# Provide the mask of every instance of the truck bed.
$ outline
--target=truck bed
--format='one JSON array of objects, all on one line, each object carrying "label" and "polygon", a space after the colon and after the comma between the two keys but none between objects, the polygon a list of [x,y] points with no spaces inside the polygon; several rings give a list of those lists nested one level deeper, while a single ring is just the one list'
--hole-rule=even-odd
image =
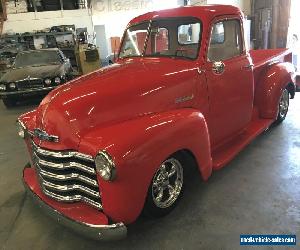
[{"label": "truck bed", "polygon": [[288,49],[269,49],[265,50],[250,50],[250,55],[252,59],[254,66],[254,82],[256,83],[261,73],[267,66],[277,62],[288,62],[292,63],[292,52]]}]

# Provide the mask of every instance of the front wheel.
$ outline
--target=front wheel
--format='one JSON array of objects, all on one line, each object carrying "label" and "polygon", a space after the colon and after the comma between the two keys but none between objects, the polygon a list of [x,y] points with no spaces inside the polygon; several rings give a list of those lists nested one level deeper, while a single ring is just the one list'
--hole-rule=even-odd
[{"label": "front wheel", "polygon": [[283,122],[285,119],[287,115],[289,107],[289,93],[287,89],[284,89],[280,98],[278,110],[278,114],[277,118],[275,122],[275,124],[279,124]]},{"label": "front wheel", "polygon": [[165,215],[172,211],[176,205],[178,201],[182,195],[183,191],[183,170],[183,158],[179,155],[175,155],[170,157],[161,164],[152,179],[151,183],[149,187],[144,209],[144,214],[151,217],[160,217]]}]

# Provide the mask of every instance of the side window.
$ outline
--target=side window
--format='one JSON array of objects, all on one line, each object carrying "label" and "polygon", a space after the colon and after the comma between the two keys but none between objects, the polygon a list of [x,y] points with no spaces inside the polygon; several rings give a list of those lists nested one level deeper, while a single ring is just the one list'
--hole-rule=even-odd
[{"label": "side window", "polygon": [[221,61],[235,57],[241,55],[243,52],[243,45],[242,38],[240,21],[236,19],[237,20],[228,20],[215,23],[212,28],[209,46],[208,49],[208,61]]},{"label": "side window", "polygon": [[224,24],[223,22],[218,22],[218,23],[214,25],[212,31],[211,36],[211,40],[210,44],[212,45],[217,44],[223,44],[225,41]]},{"label": "side window", "polygon": [[155,44],[154,53],[157,54],[155,53],[162,54],[167,51],[168,51],[169,47],[169,34],[168,29],[164,28],[157,28],[156,32],[151,31],[154,36],[154,46]]},{"label": "side window", "polygon": [[178,28],[178,43],[181,45],[198,44],[199,42],[200,27],[200,23],[196,23],[192,24],[180,25]]}]

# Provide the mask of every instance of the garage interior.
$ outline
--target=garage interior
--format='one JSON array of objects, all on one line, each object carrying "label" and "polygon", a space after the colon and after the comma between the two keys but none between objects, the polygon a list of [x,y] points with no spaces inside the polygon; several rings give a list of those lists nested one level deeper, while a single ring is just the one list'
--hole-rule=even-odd
[{"label": "garage interior", "polygon": [[[300,100],[297,92],[295,99],[291,100],[288,114],[285,122],[265,132],[257,138],[224,168],[215,172],[207,182],[203,182],[196,174],[192,175],[185,187],[185,194],[175,210],[167,216],[159,219],[140,218],[134,223],[128,226],[128,234],[126,239],[114,242],[97,242],[83,237],[70,231],[45,215],[26,195],[22,181],[22,169],[28,161],[28,153],[24,143],[17,135],[15,123],[20,115],[36,108],[44,96],[19,100],[11,107],[6,107],[0,100],[0,249],[247,249],[239,245],[240,234],[298,234],[300,229],[300,107]],[[228,4],[240,7],[246,16],[245,35],[251,49],[267,49],[288,48],[293,51],[293,62],[295,69],[300,71],[300,28],[297,13],[300,7],[298,0],[229,0],[225,1],[211,0],[168,0],[164,1],[154,0],[119,1],[113,0],[60,0],[54,1],[32,0],[2,0],[0,22],[0,73],[1,77],[11,70],[17,54],[25,50],[60,49],[72,66],[72,79],[89,73],[113,63],[117,56],[124,29],[131,19],[146,12],[171,8],[187,5]],[[300,89],[300,75],[297,79]]]}]

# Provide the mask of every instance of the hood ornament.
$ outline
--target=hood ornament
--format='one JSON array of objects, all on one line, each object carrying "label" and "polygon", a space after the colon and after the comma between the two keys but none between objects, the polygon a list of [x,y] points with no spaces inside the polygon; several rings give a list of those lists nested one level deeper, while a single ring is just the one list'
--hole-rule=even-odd
[{"label": "hood ornament", "polygon": [[34,129],[33,134],[34,136],[43,141],[55,142],[59,142],[59,137],[54,135],[49,135],[47,132],[40,129]]}]

